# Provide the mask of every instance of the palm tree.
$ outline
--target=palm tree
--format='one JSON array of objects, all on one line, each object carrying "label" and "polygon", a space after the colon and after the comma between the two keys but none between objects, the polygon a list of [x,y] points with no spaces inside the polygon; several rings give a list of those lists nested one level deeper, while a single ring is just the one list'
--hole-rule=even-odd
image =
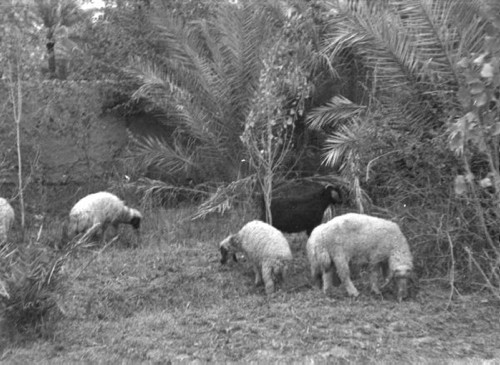
[{"label": "palm tree", "polygon": [[[324,43],[323,54],[338,64],[342,60],[351,60],[353,56],[360,60],[367,73],[362,86],[368,97],[368,107],[363,114],[346,115],[346,103],[332,102],[310,114],[308,123],[314,128],[331,130],[332,126],[340,122],[344,124],[342,131],[330,135],[325,153],[325,161],[333,165],[341,162],[344,157],[359,158],[356,154],[349,154],[349,146],[364,147],[367,143],[351,143],[357,138],[370,138],[376,134],[380,137],[380,124],[396,133],[421,140],[445,133],[447,118],[459,109],[457,94],[461,78],[457,63],[464,54],[479,52],[482,46],[483,38],[491,22],[485,15],[489,5],[495,5],[495,1],[413,0],[384,0],[374,5],[367,0],[339,2],[346,6],[330,5],[326,10],[337,14],[328,20],[330,32]],[[390,152],[394,144],[388,143],[385,150],[376,150],[377,144],[371,146],[372,157]],[[356,104],[347,107],[356,109]],[[381,121],[377,127],[375,121]]]},{"label": "palm tree", "polygon": [[[493,52],[486,52],[484,45],[490,33],[498,35],[500,30],[500,2],[493,0],[456,1],[452,0],[387,0],[376,2],[365,0],[347,0],[340,2],[346,7],[329,4],[327,10],[334,14],[329,21],[330,34],[325,43],[323,54],[338,64],[342,61],[355,59],[361,63],[366,73],[360,83],[367,97],[363,100],[354,100],[365,108],[342,98],[336,98],[309,116],[309,126],[328,132],[324,157],[327,164],[340,166],[359,191],[360,181],[372,180],[363,187],[372,188],[372,197],[399,214],[416,218],[418,233],[414,235],[415,247],[420,251],[415,254],[426,258],[425,269],[430,272],[451,266],[452,274],[457,270],[468,270],[466,259],[475,260],[473,252],[480,252],[482,263],[475,262],[491,287],[499,288],[498,271],[498,201],[495,197],[488,201],[486,189],[474,190],[474,183],[485,176],[492,164],[498,166],[498,141],[493,128],[486,130],[494,138],[479,138],[466,145],[453,141],[467,150],[464,159],[458,159],[450,150],[448,137],[450,130],[460,137],[461,128],[451,128],[476,108],[483,106],[482,112],[491,116],[498,112],[497,102],[469,106],[463,100],[485,92],[475,85],[483,82],[479,73],[464,71],[464,62],[474,65],[489,62],[492,58],[497,65],[498,45]],[[456,198],[451,188],[454,178],[461,176],[465,187],[462,191],[473,191],[462,200]],[[471,126],[483,131],[486,118]],[[398,211],[398,202],[404,204],[406,200],[411,205]],[[492,143],[494,153],[489,153],[485,140]],[[418,238],[424,236],[434,236],[432,243]],[[466,128],[462,135],[472,135],[473,130]],[[495,158],[493,164],[487,160],[491,156]],[[446,222],[447,217],[453,217],[453,222]],[[432,259],[439,256],[445,259]]]},{"label": "palm tree", "polygon": [[46,37],[47,41],[46,45],[48,61],[48,67],[50,78],[56,78],[56,56],[55,52],[56,40],[56,35],[59,31],[63,31],[81,20],[82,13],[76,0],[34,0],[37,13],[43,24],[46,29]]},{"label": "palm tree", "polygon": [[240,139],[254,94],[258,86],[262,51],[272,38],[271,30],[274,26],[273,14],[268,8],[253,2],[241,7],[223,3],[217,11],[216,19],[186,23],[167,15],[155,19],[159,39],[164,48],[164,53],[158,56],[155,61],[135,60],[132,71],[142,84],[133,97],[138,100],[146,100],[152,109],[163,116],[165,123],[174,128],[169,142],[152,137],[139,141],[136,156],[142,157],[143,165],[150,165],[162,168],[172,176],[182,175],[200,181],[232,181],[236,179],[245,153]]}]

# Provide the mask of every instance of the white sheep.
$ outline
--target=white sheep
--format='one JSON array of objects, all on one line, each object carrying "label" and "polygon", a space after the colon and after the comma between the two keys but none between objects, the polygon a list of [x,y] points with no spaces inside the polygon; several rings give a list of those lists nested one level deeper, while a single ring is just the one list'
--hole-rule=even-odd
[{"label": "white sheep", "polygon": [[0,197],[0,243],[6,242],[8,237],[8,233],[13,225],[15,217],[15,214],[13,209],[6,199]]},{"label": "white sheep", "polygon": [[397,224],[387,220],[367,215],[352,213],[348,213],[337,217],[315,228],[307,242],[307,254],[311,267],[312,278],[319,284],[323,281],[323,290],[326,294],[330,289],[335,278],[335,269],[348,294],[353,297],[357,297],[359,293],[350,280],[349,263],[369,263],[370,279],[371,290],[377,294],[381,294],[377,283],[380,269],[385,270],[386,278],[384,287],[395,278],[396,294],[399,301],[408,296],[408,280],[412,278],[413,260],[408,243]]},{"label": "white sheep", "polygon": [[69,227],[65,238],[71,239],[80,233],[84,233],[91,229],[95,229],[96,235],[103,237],[109,225],[114,230],[113,235],[116,235],[120,223],[130,224],[138,232],[142,217],[141,213],[137,210],[126,206],[124,202],[116,196],[108,192],[99,192],[85,196],[74,205],[69,214]]},{"label": "white sheep", "polygon": [[292,254],[288,242],[284,236],[279,230],[268,224],[257,219],[246,224],[235,234],[229,236],[220,243],[220,249],[222,257],[221,264],[225,264],[229,255],[232,254],[236,262],[235,252],[244,252],[248,258],[252,265],[255,273],[255,286],[263,282],[265,286],[265,290],[268,295],[273,293],[275,289],[275,283],[285,278],[288,266],[292,259]]}]

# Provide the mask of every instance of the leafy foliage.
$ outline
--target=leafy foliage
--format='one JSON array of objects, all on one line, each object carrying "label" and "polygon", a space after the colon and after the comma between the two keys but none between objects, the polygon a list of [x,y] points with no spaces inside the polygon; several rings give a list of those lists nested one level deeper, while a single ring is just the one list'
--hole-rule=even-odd
[{"label": "leafy foliage", "polygon": [[[195,177],[195,180],[230,181],[238,175],[240,163],[245,154],[239,139],[258,82],[261,50],[265,44],[273,25],[271,14],[264,8],[249,4],[241,8],[229,5],[221,7],[214,21],[201,21],[188,25],[170,16],[155,19],[163,47],[169,56],[161,58],[156,62],[135,60],[133,72],[141,82],[141,86],[134,94],[134,99],[147,99],[152,110],[158,110],[165,117],[166,123],[176,128],[170,144],[177,147],[164,149],[164,151],[182,150],[189,159],[181,159],[179,154],[164,154],[164,164],[175,166],[186,165],[185,171],[189,171],[186,177]],[[158,154],[154,149],[150,149],[152,154]],[[141,152],[146,152],[142,143]]]},{"label": "leafy foliage", "polygon": [[60,313],[58,301],[65,290],[63,276],[61,270],[68,256],[55,253],[52,249],[42,246],[15,247],[12,245],[4,245],[0,251],[0,259],[3,269],[2,276],[8,286],[9,298],[4,300],[4,306],[0,314],[6,321],[6,327],[21,333],[32,333],[48,335],[51,327],[54,323],[55,315]]},{"label": "leafy foliage", "polygon": [[39,70],[35,69],[39,62],[39,55],[41,51],[36,32],[33,26],[37,19],[31,7],[23,3],[17,3],[3,2],[0,5],[0,44],[3,50],[0,54],[0,75],[7,74],[10,70],[11,65],[20,66],[19,74],[22,80],[27,80],[39,77]]},{"label": "leafy foliage", "polygon": [[[482,50],[484,37],[494,29],[497,20],[490,1],[457,2],[446,0],[417,0],[370,2],[361,0],[342,2],[345,6],[325,5],[334,15],[327,19],[330,31],[324,45],[323,53],[335,63],[360,61],[367,72],[366,83],[362,85],[368,96],[365,101],[366,109],[355,110],[353,115],[338,98],[310,114],[309,124],[328,133],[324,158],[328,165],[341,167],[343,173],[353,183],[353,190],[363,187],[368,191],[376,203],[385,205],[410,220],[405,223],[415,236],[424,234],[435,238],[432,248],[426,240],[414,240],[418,256],[429,258],[434,251],[448,252],[446,263],[435,263],[433,267],[446,268],[455,285],[455,271],[467,272],[467,247],[480,255],[488,267],[496,258],[486,259],[483,250],[489,234],[497,237],[496,228],[473,216],[497,216],[495,209],[474,213],[472,208],[491,204],[485,200],[467,206],[465,195],[458,199],[452,195],[450,187],[460,170],[488,173],[498,157],[488,158],[498,155],[494,120],[497,120],[495,95],[497,87],[491,80],[495,79],[495,63],[492,49]],[[472,181],[472,173],[459,174],[457,188],[463,195]],[[451,138],[453,149],[464,153],[465,159],[459,160],[448,151],[447,132],[452,131]],[[430,262],[421,263],[422,270],[430,270]],[[445,218],[449,215],[461,217],[456,222]],[[496,269],[483,270],[491,275]],[[477,69],[463,71],[470,66]],[[484,65],[483,76],[479,75]]]},{"label": "leafy foliage", "polygon": [[[68,28],[81,20],[83,15],[78,3],[74,0],[35,0],[35,10],[43,25],[46,30],[46,44],[48,67],[48,71],[51,78],[55,78],[57,69],[56,56],[56,49],[62,50],[75,47],[75,43],[71,42],[68,37]],[[60,77],[65,78],[65,73],[59,72]]]},{"label": "leafy foliage", "polygon": [[[500,92],[500,44],[497,39],[500,29],[496,36],[487,36],[481,53],[474,53],[460,60],[458,66],[463,68],[463,81],[458,93],[462,107],[466,113],[451,123],[449,127],[449,136],[450,148],[461,157],[465,174],[455,177],[455,191],[457,195],[464,196],[471,195],[484,236],[488,245],[488,249],[483,251],[482,261],[474,261],[482,274],[490,289],[500,298],[500,248],[497,243],[500,233],[497,227],[497,222],[500,212],[498,205],[500,198],[500,175],[499,152],[500,116],[498,96]],[[484,164],[478,166],[474,159],[478,155]],[[469,247],[467,253],[472,256],[472,252]]]}]

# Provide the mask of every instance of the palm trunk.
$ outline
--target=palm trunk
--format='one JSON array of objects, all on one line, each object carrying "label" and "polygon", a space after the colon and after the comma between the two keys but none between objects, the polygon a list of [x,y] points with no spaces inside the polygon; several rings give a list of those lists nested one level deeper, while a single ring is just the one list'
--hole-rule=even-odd
[{"label": "palm trunk", "polygon": [[53,40],[49,40],[46,45],[48,58],[48,63],[49,77],[52,79],[56,78],[56,68],[55,47],[55,41]]}]

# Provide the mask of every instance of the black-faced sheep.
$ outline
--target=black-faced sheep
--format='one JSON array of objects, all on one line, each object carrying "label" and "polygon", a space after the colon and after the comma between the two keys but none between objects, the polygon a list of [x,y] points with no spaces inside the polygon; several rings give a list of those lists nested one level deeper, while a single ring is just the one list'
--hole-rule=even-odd
[{"label": "black-faced sheep", "polygon": [[[342,202],[340,190],[331,186],[325,186],[319,183],[313,182],[309,182],[306,184],[302,184],[293,189],[291,189],[287,186],[273,190],[271,204],[272,225],[283,232],[292,233],[306,231],[308,237],[315,227],[321,224],[325,210],[331,204],[338,204]],[[264,201],[262,197],[261,202],[262,213],[260,219],[266,222],[266,213],[264,207]]]},{"label": "black-faced sheep", "polygon": [[292,254],[287,240],[279,230],[262,221],[254,220],[246,224],[235,234],[229,236],[220,243],[221,259],[221,264],[226,264],[229,255],[232,255],[236,262],[235,252],[244,252],[248,258],[252,265],[255,273],[255,284],[258,285],[263,282],[265,286],[266,294],[273,294],[276,282],[284,279],[288,265],[292,259]]},{"label": "black-faced sheep", "polygon": [[67,233],[65,238],[71,239],[80,233],[84,233],[92,228],[96,230],[96,236],[104,237],[106,231],[109,226],[114,230],[113,234],[116,235],[118,229],[118,225],[122,223],[129,224],[138,232],[142,217],[141,213],[135,209],[127,207],[124,202],[115,195],[108,192],[100,192],[88,195],[76,203],[71,210],[69,216],[69,223]]},{"label": "black-faced sheep", "polygon": [[385,286],[394,279],[397,299],[400,301],[408,296],[408,284],[412,278],[413,260],[408,243],[397,224],[388,220],[361,214],[349,213],[337,217],[315,228],[308,240],[306,248],[313,278],[318,284],[323,280],[323,290],[326,294],[330,289],[335,276],[335,269],[348,294],[353,297],[357,297],[359,293],[350,279],[349,263],[369,263],[371,290],[379,295],[378,278],[380,269],[386,267],[388,271],[384,285]]},{"label": "black-faced sheep", "polygon": [[15,217],[14,211],[12,207],[6,199],[0,197],[0,243],[3,243],[7,241],[9,231],[13,225]]}]

